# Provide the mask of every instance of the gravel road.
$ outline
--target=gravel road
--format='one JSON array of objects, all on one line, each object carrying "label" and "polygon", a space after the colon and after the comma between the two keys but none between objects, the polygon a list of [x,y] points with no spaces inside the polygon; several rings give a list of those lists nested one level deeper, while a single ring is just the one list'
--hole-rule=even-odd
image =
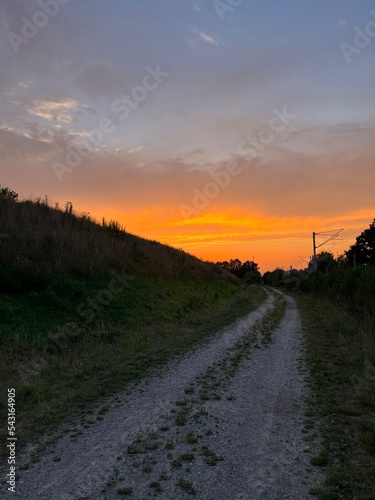
[{"label": "gravel road", "polygon": [[43,451],[29,448],[19,459],[20,463],[29,463],[29,469],[20,471],[16,494],[6,494],[6,485],[2,484],[3,498],[84,500],[129,498],[138,500],[152,498],[182,500],[195,497],[204,500],[300,499],[310,498],[309,489],[318,486],[321,479],[318,472],[308,463],[313,451],[304,439],[308,435],[304,428],[306,387],[304,378],[303,357],[300,321],[294,298],[269,292],[266,302],[255,311],[219,333],[214,339],[177,359],[139,384],[101,405],[91,417],[85,417],[56,436],[54,443],[49,443]]}]

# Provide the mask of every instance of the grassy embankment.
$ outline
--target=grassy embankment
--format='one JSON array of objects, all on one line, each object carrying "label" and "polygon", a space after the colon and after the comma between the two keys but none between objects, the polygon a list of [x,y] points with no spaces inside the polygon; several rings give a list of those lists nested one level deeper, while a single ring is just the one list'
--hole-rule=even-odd
[{"label": "grassy embankment", "polygon": [[310,369],[310,382],[312,390],[312,397],[308,418],[311,426],[314,419],[320,421],[324,448],[319,456],[312,458],[312,464],[326,466],[327,472],[325,488],[313,491],[321,500],[336,499],[374,499],[375,489],[375,268],[358,268],[352,269],[339,269],[328,275],[314,275],[300,285],[303,291],[296,294],[306,336],[307,358]]},{"label": "grassy embankment", "polygon": [[[123,389],[127,384],[144,376],[152,367],[165,362],[194,344],[205,340],[221,327],[253,309],[265,299],[263,290],[256,287],[244,288],[233,282],[233,276],[211,264],[202,262],[186,253],[127,233],[114,222],[103,227],[84,215],[76,216],[68,205],[64,211],[49,207],[46,201],[26,202],[0,199],[0,359],[1,395],[0,408],[4,422],[7,387],[16,387],[17,432],[19,447],[42,433],[52,430],[68,416],[88,411],[100,399]],[[5,442],[5,425],[1,430],[1,441]]]}]

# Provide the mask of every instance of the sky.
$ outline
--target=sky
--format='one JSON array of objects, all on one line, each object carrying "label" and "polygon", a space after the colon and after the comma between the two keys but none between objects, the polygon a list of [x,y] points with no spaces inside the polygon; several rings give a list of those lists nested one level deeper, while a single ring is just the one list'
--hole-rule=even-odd
[{"label": "sky", "polygon": [[[180,248],[205,260],[256,260],[262,272],[279,267],[304,267],[312,252],[312,231],[323,232],[344,228],[340,238],[321,248],[339,255],[353,243],[357,235],[374,219],[375,153],[375,3],[368,0],[222,0],[0,0],[0,184],[9,186],[25,198],[47,195],[52,202],[71,202],[77,211],[88,212],[97,219],[117,219],[132,233]],[[318,245],[326,240],[327,234],[317,236]]]}]

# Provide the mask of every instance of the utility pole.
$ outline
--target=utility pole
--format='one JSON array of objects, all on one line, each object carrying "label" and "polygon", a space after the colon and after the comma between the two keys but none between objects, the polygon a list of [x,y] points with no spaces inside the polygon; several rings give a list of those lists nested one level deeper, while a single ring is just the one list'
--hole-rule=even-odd
[{"label": "utility pole", "polygon": [[317,270],[317,264],[316,247],[316,233],[314,232],[312,233],[313,241],[313,257],[312,268],[313,272],[316,272]]},{"label": "utility pole", "polygon": [[[340,233],[345,229],[343,228],[339,230],[331,230],[317,233],[315,232],[312,233],[313,241],[313,247],[312,268],[313,272],[317,272],[317,256],[316,252],[317,248],[319,248],[332,240],[337,238]],[[330,236],[324,242],[317,246],[316,243],[316,236],[319,235],[327,234],[331,233],[334,232],[334,234]]]}]

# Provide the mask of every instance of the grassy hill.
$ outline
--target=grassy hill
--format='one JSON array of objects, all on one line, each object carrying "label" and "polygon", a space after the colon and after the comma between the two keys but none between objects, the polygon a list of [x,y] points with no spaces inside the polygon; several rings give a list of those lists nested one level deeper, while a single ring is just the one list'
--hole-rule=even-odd
[{"label": "grassy hill", "polygon": [[[244,287],[230,274],[210,263],[204,262],[182,251],[129,234],[115,221],[97,223],[86,214],[76,215],[68,202],[63,209],[50,205],[47,199],[21,202],[0,194],[0,372],[2,388],[15,387],[17,395],[17,429],[23,443],[49,429],[74,413],[88,411],[97,400],[121,390],[129,383],[145,375],[150,368],[167,361],[195,343],[205,340],[222,326],[256,307],[264,298],[264,292],[258,287]],[[5,414],[6,393],[2,393],[0,411]]]}]

